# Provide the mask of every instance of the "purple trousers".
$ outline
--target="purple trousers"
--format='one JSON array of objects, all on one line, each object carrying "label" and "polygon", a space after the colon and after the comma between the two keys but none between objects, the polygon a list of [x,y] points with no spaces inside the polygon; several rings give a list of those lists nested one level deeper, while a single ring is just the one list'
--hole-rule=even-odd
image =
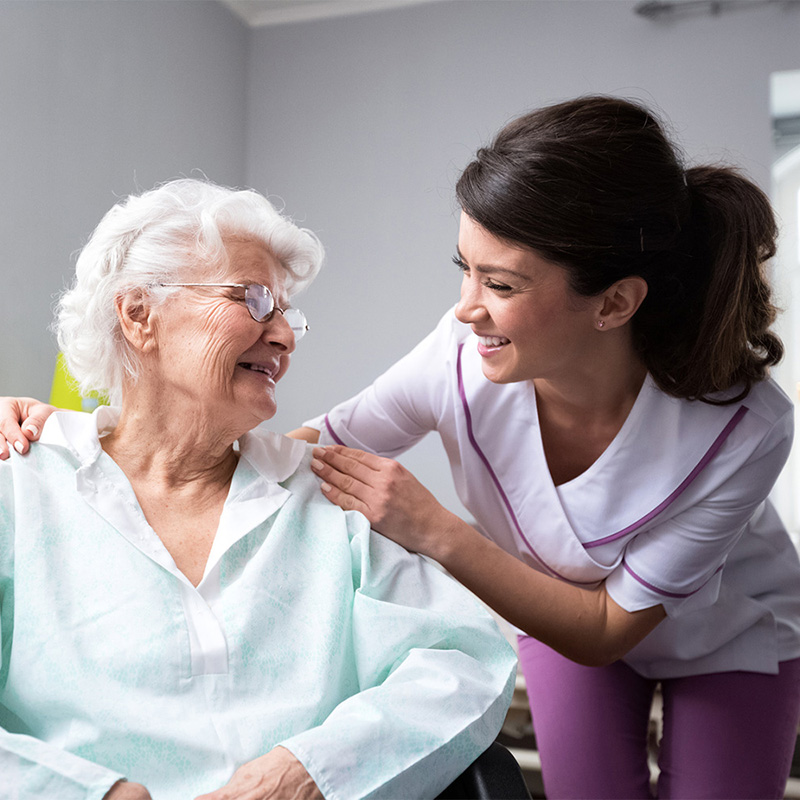
[{"label": "purple trousers", "polygon": [[648,724],[653,694],[660,682],[663,698],[663,737],[659,747],[658,799],[718,798],[722,800],[782,798],[791,763],[800,717],[800,659],[780,663],[779,675],[744,672],[717,673],[656,681],[644,678],[620,661],[606,667],[579,666],[531,637],[520,637],[520,660],[525,679],[543,771],[545,791],[550,800],[652,798],[647,761]]}]

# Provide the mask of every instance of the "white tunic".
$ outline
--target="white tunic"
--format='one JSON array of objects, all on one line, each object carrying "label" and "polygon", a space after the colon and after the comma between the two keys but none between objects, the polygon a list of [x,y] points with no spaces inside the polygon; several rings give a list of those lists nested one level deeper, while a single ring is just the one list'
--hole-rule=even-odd
[{"label": "white tunic", "polygon": [[449,312],[426,339],[361,393],[305,425],[321,429],[321,444],[340,443],[394,458],[434,429],[439,433],[450,460],[456,491],[484,534],[534,568],[579,585],[595,585],[603,579],[612,598],[628,612],[662,604],[669,617],[624,659],[644,676],[662,678],[717,671],[746,670],[775,673],[779,661],[800,657],[800,563],[786,531],[766,498],[790,451],[793,428],[792,403],[771,380],[756,385],[744,401],[724,406],[673,398],[660,391],[648,375],[624,426],[600,458],[583,475],[556,487],[548,470],[539,428],[534,387],[530,382],[494,384],[483,376],[476,337]]}]

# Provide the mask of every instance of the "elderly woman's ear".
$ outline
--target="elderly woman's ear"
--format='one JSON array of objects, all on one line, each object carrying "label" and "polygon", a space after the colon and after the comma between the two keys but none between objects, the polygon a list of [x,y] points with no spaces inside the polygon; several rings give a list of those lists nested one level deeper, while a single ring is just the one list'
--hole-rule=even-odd
[{"label": "elderly woman's ear", "polygon": [[145,293],[141,290],[136,289],[116,298],[116,310],[122,332],[129,344],[136,349],[142,352],[150,350],[155,344],[155,318],[152,307]]}]

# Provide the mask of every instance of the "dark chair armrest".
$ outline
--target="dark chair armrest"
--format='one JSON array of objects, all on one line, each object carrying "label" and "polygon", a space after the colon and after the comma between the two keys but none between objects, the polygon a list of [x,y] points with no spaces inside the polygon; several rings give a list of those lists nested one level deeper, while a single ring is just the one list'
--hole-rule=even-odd
[{"label": "dark chair armrest", "polygon": [[525,783],[520,766],[507,748],[495,741],[476,761],[439,795],[435,800],[532,800]]}]

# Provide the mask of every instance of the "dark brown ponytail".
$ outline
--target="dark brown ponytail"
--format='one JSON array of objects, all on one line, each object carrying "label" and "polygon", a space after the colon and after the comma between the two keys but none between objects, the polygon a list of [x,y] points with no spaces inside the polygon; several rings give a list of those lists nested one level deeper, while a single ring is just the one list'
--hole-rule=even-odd
[{"label": "dark brown ponytail", "polygon": [[743,397],[755,382],[765,379],[769,366],[776,364],[783,357],[783,346],[779,338],[769,330],[777,315],[764,265],[775,255],[777,227],[769,200],[753,183],[730,168],[696,167],[687,171],[687,179],[691,192],[694,224],[699,230],[698,241],[699,256],[709,263],[710,275],[697,334],[689,353],[684,382],[675,377],[673,394],[699,398],[741,384]]},{"label": "dark brown ponytail", "polygon": [[[634,345],[658,386],[673,396],[715,403],[740,400],[783,355],[781,341],[768,329],[776,317],[764,263],[775,254],[776,225],[767,197],[754,184],[729,167],[696,167],[686,171],[655,117],[643,107],[621,99],[594,96],[540,109],[508,123],[489,147],[482,148],[460,177],[455,190],[464,211],[494,236],[528,247],[567,270],[573,290],[587,297],[598,294],[623,277],[638,275],[648,282],[648,295],[631,322]],[[738,387],[736,396],[720,400],[714,396]]]}]

